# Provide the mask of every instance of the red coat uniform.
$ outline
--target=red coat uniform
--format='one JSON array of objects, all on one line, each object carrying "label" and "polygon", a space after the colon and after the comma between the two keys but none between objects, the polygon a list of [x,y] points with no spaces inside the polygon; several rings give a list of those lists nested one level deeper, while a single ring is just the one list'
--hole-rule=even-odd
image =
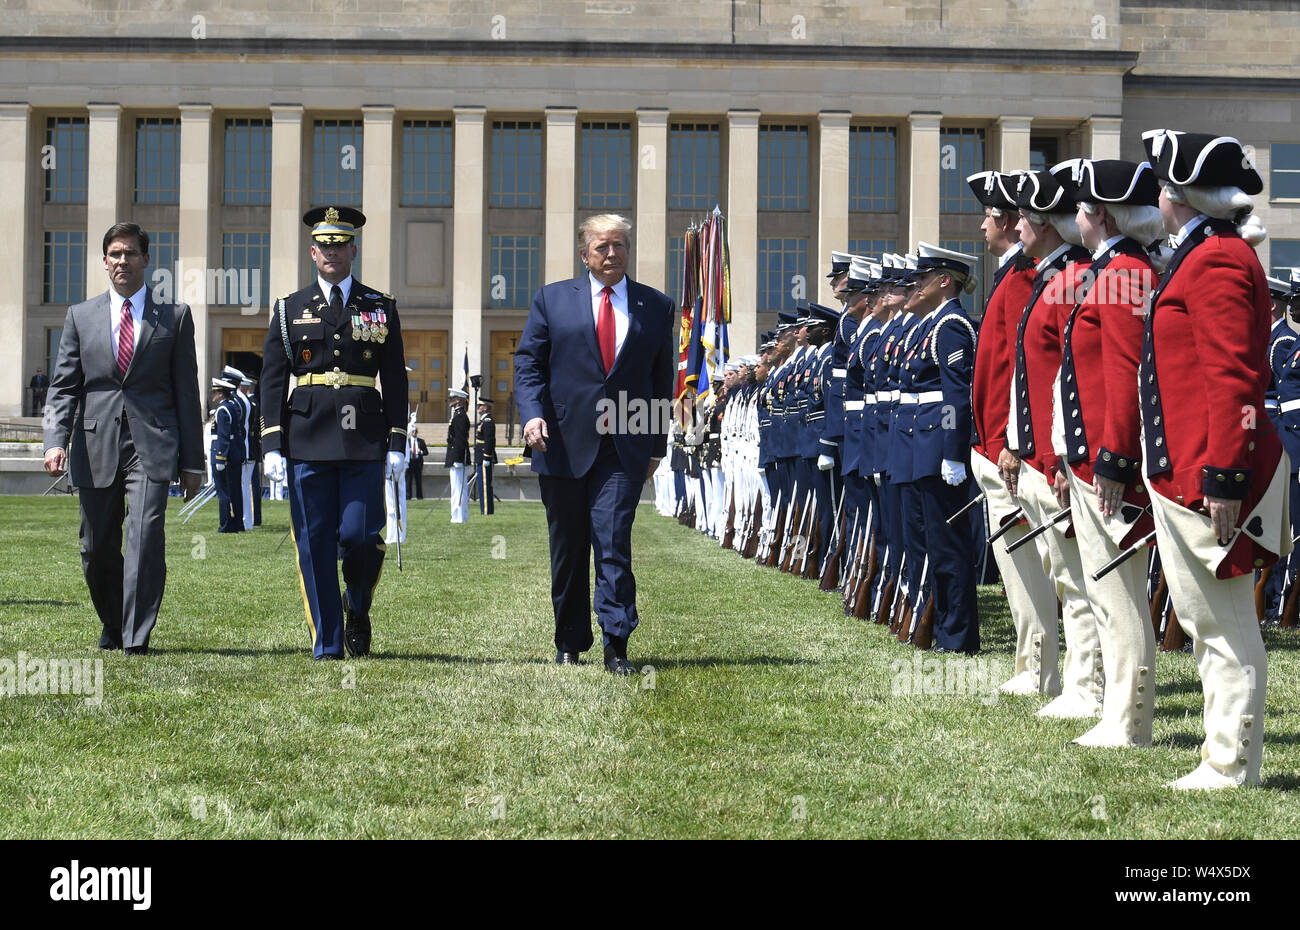
[{"label": "red coat uniform", "polygon": [[1005,445],[1008,420],[1008,400],[1015,356],[1014,349],[1019,318],[1029,300],[1033,284],[1034,272],[1031,261],[1021,251],[999,269],[981,322],[976,353],[972,389],[973,395],[972,404],[977,436],[973,449],[995,464]]},{"label": "red coat uniform", "polygon": [[[1144,304],[1158,276],[1140,244],[1130,239],[1122,239],[1088,269],[1092,283],[1066,323],[1062,370],[1061,401],[1069,466],[1084,483],[1093,484],[1094,472],[1129,485],[1123,497],[1126,503],[1145,508],[1147,492],[1140,480],[1140,422],[1137,374],[1144,330]],[[1150,515],[1135,522],[1129,538],[1144,536],[1153,527]]]},{"label": "red coat uniform", "polygon": [[1008,436],[1008,447],[1013,448],[1023,460],[1050,479],[1059,460],[1053,449],[1051,436],[1054,386],[1061,361],[1063,328],[1074,306],[1073,296],[1078,292],[1080,273],[1090,265],[1091,255],[1081,247],[1070,247],[1047,264],[1039,264],[1031,296],[1037,295],[1022,315],[1018,328],[1017,360],[1013,401],[1020,408],[1017,412],[1022,431],[1020,436]]},{"label": "red coat uniform", "polygon": [[[1246,519],[1266,490],[1281,457],[1281,442],[1263,409],[1270,373],[1267,357],[1272,305],[1264,271],[1252,247],[1240,238],[1231,222],[1208,219],[1195,229],[1178,249],[1154,295],[1154,306],[1146,327],[1139,385],[1146,444],[1143,466],[1155,492],[1192,510],[1200,509],[1205,495],[1242,500],[1238,525]],[[1242,533],[1216,571],[1219,578],[1237,577],[1276,560],[1276,556]]]}]

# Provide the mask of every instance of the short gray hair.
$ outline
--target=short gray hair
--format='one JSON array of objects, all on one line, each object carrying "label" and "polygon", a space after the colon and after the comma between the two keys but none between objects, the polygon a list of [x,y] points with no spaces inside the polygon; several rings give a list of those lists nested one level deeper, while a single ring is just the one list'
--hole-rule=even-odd
[{"label": "short gray hair", "polygon": [[611,232],[621,232],[630,245],[631,222],[621,215],[613,214],[598,214],[587,218],[578,228],[578,245],[580,250],[584,250],[593,236]]}]

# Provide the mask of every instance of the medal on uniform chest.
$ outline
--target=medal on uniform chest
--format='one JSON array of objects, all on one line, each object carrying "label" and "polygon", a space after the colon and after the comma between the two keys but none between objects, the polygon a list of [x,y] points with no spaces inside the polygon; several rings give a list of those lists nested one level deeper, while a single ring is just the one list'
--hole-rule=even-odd
[{"label": "medal on uniform chest", "polygon": [[360,315],[355,307],[350,307],[351,313],[352,338],[358,341],[362,338],[362,334],[361,330],[362,324]]},{"label": "medal on uniform chest", "polygon": [[388,328],[386,324],[386,313],[381,310],[378,314],[377,341],[382,344],[386,339],[388,332]]}]

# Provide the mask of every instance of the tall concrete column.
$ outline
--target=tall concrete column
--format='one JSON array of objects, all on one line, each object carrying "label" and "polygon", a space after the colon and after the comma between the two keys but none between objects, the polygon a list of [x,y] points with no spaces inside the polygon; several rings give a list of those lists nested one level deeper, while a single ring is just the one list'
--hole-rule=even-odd
[{"label": "tall concrete column", "polygon": [[900,253],[913,250],[918,240],[938,244],[940,234],[939,205],[941,154],[939,141],[941,114],[936,112],[911,112],[908,117],[910,144],[908,229],[905,236],[901,238],[897,248]]},{"label": "tall concrete column", "polygon": [[394,107],[390,105],[365,105],[363,110],[363,212],[367,219],[362,235],[365,259],[364,266],[358,275],[368,285],[384,293],[392,292],[393,242],[394,164],[393,157]]},{"label": "tall concrete column", "polygon": [[0,327],[8,336],[0,342],[0,416],[22,416],[27,383],[37,366],[46,368],[43,349],[30,367],[23,354],[28,342],[26,310],[28,283],[25,276],[28,226],[26,179],[29,175],[29,155],[30,107],[26,104],[0,104],[0,176],[10,180],[0,187],[0,214],[11,218],[6,248],[0,251],[0,278],[8,283],[0,297]]},{"label": "tall concrete column", "polygon": [[454,108],[455,126],[454,130],[453,293],[452,329],[450,335],[448,385],[455,386],[452,375],[468,344],[471,374],[481,373],[484,257],[483,227],[487,168],[485,157],[485,108],[480,106],[459,106]]},{"label": "tall concrete column", "polygon": [[[210,166],[212,106],[208,104],[182,104],[180,108],[181,119],[178,227],[178,262],[183,275],[180,280],[173,280],[175,290],[173,298],[190,304],[194,324],[200,396],[206,396],[209,369],[221,370],[221,340],[211,341],[209,337],[209,309],[207,303],[206,283],[212,254],[210,239]],[[247,307],[240,310],[254,319],[262,307]],[[194,282],[186,287],[186,280]]]},{"label": "tall concrete column", "polygon": [[575,264],[576,234],[576,107],[546,107],[545,193],[544,270],[543,282],[572,278]]},{"label": "tall concrete column", "polygon": [[667,293],[666,268],[668,237],[666,222],[668,187],[668,110],[660,108],[637,108],[637,174],[636,227],[634,234],[636,258],[632,273],[635,279]]},{"label": "tall concrete column", "polygon": [[299,104],[273,104],[271,108],[272,130],[272,175],[271,180],[269,297],[273,301],[280,296],[294,292],[308,282],[300,280],[303,261],[308,245],[302,220],[301,192],[302,180],[302,140],[303,106]]},{"label": "tall concrete column", "polygon": [[829,263],[831,250],[847,250],[848,239],[849,185],[849,111],[820,111],[819,116],[820,138],[819,144],[818,227],[818,244],[811,273],[817,282],[816,301],[826,306],[836,307],[831,281],[823,275],[823,264]]},{"label": "tall concrete column", "polygon": [[1122,156],[1120,143],[1122,119],[1118,116],[1092,116],[1084,123],[1083,132],[1084,155],[1091,159],[1118,159]]},{"label": "tall concrete column", "polygon": [[728,242],[730,255],[732,319],[729,331],[729,341],[734,354],[745,354],[755,350],[757,343],[757,278],[758,131],[760,112],[756,110],[728,110]]},{"label": "tall concrete column", "polygon": [[1029,169],[1031,145],[1030,141],[1032,118],[1027,116],[1002,116],[996,122],[999,132],[999,147],[997,165],[997,170],[1004,172]]},{"label": "tall concrete column", "polygon": [[87,165],[87,227],[86,294],[88,298],[107,289],[108,283],[102,260],[102,238],[105,232],[119,220],[119,159],[121,106],[117,104],[103,104],[91,103],[89,107],[87,150],[89,154]]}]

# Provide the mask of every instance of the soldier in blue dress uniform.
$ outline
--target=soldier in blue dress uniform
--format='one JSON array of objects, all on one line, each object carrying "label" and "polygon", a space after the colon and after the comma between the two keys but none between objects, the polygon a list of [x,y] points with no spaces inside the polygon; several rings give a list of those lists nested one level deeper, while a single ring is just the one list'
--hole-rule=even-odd
[{"label": "soldier in blue dress uniform", "polygon": [[[921,530],[924,520],[922,505],[913,477],[912,449],[917,407],[916,395],[906,377],[905,365],[909,354],[915,349],[919,317],[907,309],[905,301],[899,316],[899,329],[886,358],[886,384],[893,402],[889,430],[890,442],[880,468],[894,489],[896,544],[901,556],[898,573],[900,591],[897,596],[893,624],[903,623],[925,604],[925,567],[926,555]],[[895,294],[908,294],[915,285],[916,256],[909,253],[902,268],[896,268]]]},{"label": "soldier in blue dress uniform", "polygon": [[[841,292],[844,303],[844,314],[836,331],[836,342],[844,341],[844,359],[831,362],[840,365],[844,411],[838,432],[840,478],[844,483],[845,530],[853,535],[872,532],[866,524],[869,515],[872,523],[879,523],[879,507],[875,505],[875,484],[869,490],[862,474],[862,453],[868,434],[863,427],[863,384],[862,349],[863,341],[880,332],[880,324],[868,314],[868,308],[875,298],[875,284],[871,280],[867,260],[855,255]],[[836,427],[827,411],[827,434]]]},{"label": "soldier in blue dress uniform", "polygon": [[[338,659],[369,654],[371,642],[370,608],[385,556],[383,482],[402,476],[407,442],[407,377],[401,331],[394,298],[364,285],[351,276],[356,231],[366,220],[359,210],[334,206],[310,209],[302,219],[311,230],[311,256],[319,275],[309,286],[276,300],[263,352],[263,445],[268,476],[287,478],[292,525],[314,659]],[[341,597],[336,561],[341,558],[346,593]],[[297,386],[289,392],[289,375],[297,376]]]},{"label": "soldier in blue dress uniform", "polygon": [[883,324],[879,334],[872,343],[861,348],[864,368],[864,419],[870,420],[871,445],[865,449],[860,465],[864,478],[875,485],[880,512],[879,538],[877,544],[880,562],[880,570],[872,604],[875,621],[883,623],[889,620],[890,595],[900,582],[902,559],[902,533],[899,489],[889,476],[887,465],[893,441],[892,433],[893,413],[898,401],[897,378],[890,364],[895,346],[906,332],[912,318],[901,311],[905,298],[905,272],[900,257],[890,253],[882,257],[881,277],[875,312]]},{"label": "soldier in blue dress uniform", "polygon": [[[1285,291],[1275,287],[1284,283],[1274,278],[1267,278],[1275,305],[1281,309],[1281,317],[1273,324],[1269,355],[1277,407],[1275,425],[1289,459],[1289,515],[1291,536],[1300,535],[1300,451],[1300,343],[1296,339],[1296,330],[1300,328],[1300,268],[1292,271]],[[1281,620],[1293,586],[1300,583],[1300,557],[1294,548],[1291,554],[1274,567],[1266,593],[1266,622],[1272,624]]]},{"label": "soldier in blue dress uniform", "polygon": [[826,385],[832,371],[832,335],[841,315],[833,309],[816,303],[810,303],[807,337],[810,350],[802,388],[804,419],[798,450],[809,485],[814,491],[818,532],[816,536],[819,545],[809,551],[808,562],[821,571],[821,558],[833,534],[833,524],[842,486],[836,466],[836,448],[823,443],[825,424]]},{"label": "soldier in blue dress uniform", "polygon": [[975,329],[959,300],[960,293],[973,291],[978,258],[919,242],[916,281],[908,300],[908,309],[922,317],[905,360],[904,388],[916,396],[915,430],[912,436],[912,481],[922,509],[921,545],[929,558],[929,588],[934,598],[934,651],[974,654],[980,646],[976,599],[976,579],[969,546],[974,533],[970,515],[949,526],[948,519],[964,507],[973,497],[968,464],[973,433],[971,387],[976,343]]},{"label": "soldier in blue dress uniform", "polygon": [[476,428],[474,447],[475,470],[478,482],[480,513],[484,515],[494,514],[494,500],[492,474],[496,459],[495,434],[495,424],[491,416],[491,399],[479,398],[477,410],[479,419]]},{"label": "soldier in blue dress uniform", "polygon": [[213,402],[217,403],[212,454],[213,479],[219,507],[219,533],[238,533],[245,529],[243,522],[244,508],[241,469],[245,455],[244,409],[234,397],[237,384],[223,378],[212,378]]}]

